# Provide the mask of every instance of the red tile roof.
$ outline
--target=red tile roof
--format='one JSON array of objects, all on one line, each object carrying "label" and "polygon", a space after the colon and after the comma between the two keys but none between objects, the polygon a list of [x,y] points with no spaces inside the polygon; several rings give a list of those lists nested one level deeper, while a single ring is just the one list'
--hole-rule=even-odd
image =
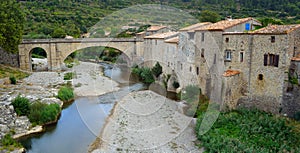
[{"label": "red tile roof", "polygon": [[145,39],[164,39],[169,37],[178,35],[178,32],[167,32],[165,33],[158,33],[151,35],[145,37]]},{"label": "red tile roof", "polygon": [[258,23],[260,24],[260,22],[251,17],[247,17],[249,18],[235,19],[229,19],[220,21],[213,24],[211,24],[207,26],[201,27],[195,30],[197,31],[210,30],[208,31],[217,30],[224,30],[240,24],[253,20]]},{"label": "red tile roof", "polygon": [[293,31],[294,30],[300,28],[300,24],[296,24],[292,25],[268,25],[268,26],[261,29],[260,29],[253,31],[253,33],[258,34],[269,34],[267,33],[276,34],[286,34]]},{"label": "red tile roof", "polygon": [[165,40],[166,43],[178,43],[179,41],[179,37],[177,37],[179,36],[175,37]]},{"label": "red tile roof", "polygon": [[194,31],[194,30],[202,27],[205,26],[212,24],[211,22],[202,22],[200,23],[194,24],[184,28],[183,28],[178,31]]},{"label": "red tile roof", "polygon": [[166,26],[152,25],[154,26],[150,26],[147,30],[148,31],[157,31],[161,29],[166,28]]}]

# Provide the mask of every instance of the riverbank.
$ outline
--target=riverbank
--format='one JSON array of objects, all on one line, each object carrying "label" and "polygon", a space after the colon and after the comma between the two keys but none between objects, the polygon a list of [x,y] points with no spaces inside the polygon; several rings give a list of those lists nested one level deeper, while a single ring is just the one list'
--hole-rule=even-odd
[{"label": "riverbank", "polygon": [[[64,72],[34,72],[28,77],[24,79],[18,81],[16,85],[9,84],[8,78],[2,79],[1,83],[2,81],[0,92],[0,107],[1,111],[0,122],[0,140],[6,133],[13,133],[13,138],[18,138],[32,134],[42,132],[43,130],[42,126],[37,126],[33,127],[29,120],[26,116],[17,116],[15,112],[13,107],[10,105],[13,99],[19,95],[28,98],[31,102],[38,101],[49,104],[54,103],[58,103],[62,108],[63,102],[56,98],[58,91],[60,87],[69,81],[64,80],[64,74],[69,72],[73,72],[77,74],[77,77],[71,81],[75,87],[75,96],[95,96],[114,91],[119,89],[117,83],[104,76],[99,64],[82,62],[75,67]],[[75,84],[81,84],[81,86],[75,86]]]},{"label": "riverbank", "polygon": [[196,139],[194,131],[195,126],[192,118],[186,116],[180,112],[180,107],[177,102],[170,100],[151,91],[147,90],[148,91],[142,91],[134,92],[125,96],[122,100],[115,104],[114,108],[110,116],[106,119],[106,123],[99,136],[90,147],[89,152],[95,153],[106,152],[126,151],[133,152],[203,152],[195,144]]}]

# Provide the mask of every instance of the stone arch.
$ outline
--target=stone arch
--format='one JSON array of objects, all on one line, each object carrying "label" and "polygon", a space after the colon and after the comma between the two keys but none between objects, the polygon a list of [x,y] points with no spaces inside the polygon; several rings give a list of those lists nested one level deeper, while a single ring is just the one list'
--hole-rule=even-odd
[{"label": "stone arch", "polygon": [[[38,70],[46,70],[46,72],[49,68],[49,57],[50,59],[49,55],[50,56],[49,52],[46,47],[45,47],[41,45],[34,45],[29,49],[28,49],[29,51],[27,56],[28,58],[27,57],[28,63],[28,67],[30,71],[36,70],[40,71]],[[42,63],[36,63],[35,68],[34,67],[33,63],[33,59],[32,55],[35,49],[39,49],[38,48],[42,49],[45,52],[46,56],[46,65],[45,63],[46,67],[42,69],[40,69],[38,68],[40,64],[44,64]]]}]

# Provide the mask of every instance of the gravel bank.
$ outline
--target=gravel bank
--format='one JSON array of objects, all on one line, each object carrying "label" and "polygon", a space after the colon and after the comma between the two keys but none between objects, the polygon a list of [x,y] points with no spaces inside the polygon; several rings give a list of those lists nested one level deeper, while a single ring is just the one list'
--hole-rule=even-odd
[{"label": "gravel bank", "polygon": [[112,113],[107,119],[105,127],[102,130],[101,134],[91,146],[89,150],[93,153],[122,151],[131,152],[155,152],[159,153],[164,152],[203,152],[199,148],[195,146],[194,142],[196,139],[194,132],[194,125],[191,118],[179,113],[179,108],[176,102],[159,95],[151,91],[138,91],[125,96],[121,101],[116,104]]}]

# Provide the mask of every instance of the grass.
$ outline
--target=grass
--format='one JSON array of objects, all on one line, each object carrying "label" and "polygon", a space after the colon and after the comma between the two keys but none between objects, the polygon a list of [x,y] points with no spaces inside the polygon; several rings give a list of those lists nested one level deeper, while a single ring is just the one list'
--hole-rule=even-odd
[{"label": "grass", "polygon": [[68,102],[74,99],[74,93],[72,88],[71,87],[63,86],[59,89],[58,94],[58,98],[64,102]]},{"label": "grass", "polygon": [[57,120],[57,118],[61,111],[60,106],[57,104],[49,104],[49,105],[44,103],[38,102],[34,102],[30,107],[30,112],[28,116],[28,117],[30,121],[33,125],[41,125],[53,122]]},{"label": "grass", "polygon": [[16,148],[20,148],[23,146],[11,137],[13,136],[9,133],[10,134],[7,134],[2,138],[0,142],[1,142],[2,147],[0,148],[0,152],[4,150],[8,151],[12,151],[16,149]]},{"label": "grass", "polygon": [[300,152],[300,133],[299,129],[300,123],[289,119],[274,116],[270,114],[256,110],[238,110],[236,111],[228,112],[220,114],[217,120],[209,131],[203,135],[200,135],[198,131],[204,115],[200,115],[197,121],[196,130],[197,136],[201,143],[202,147],[206,147],[205,148],[207,152],[275,152]]},{"label": "grass", "polygon": [[25,78],[29,76],[29,73],[24,72],[19,70],[20,69],[10,67],[3,65],[0,64],[0,79],[3,78],[14,76],[17,79],[21,79]]},{"label": "grass", "polygon": [[64,80],[70,80],[74,78],[76,74],[73,72],[67,72],[69,73],[65,73],[64,76]]}]

